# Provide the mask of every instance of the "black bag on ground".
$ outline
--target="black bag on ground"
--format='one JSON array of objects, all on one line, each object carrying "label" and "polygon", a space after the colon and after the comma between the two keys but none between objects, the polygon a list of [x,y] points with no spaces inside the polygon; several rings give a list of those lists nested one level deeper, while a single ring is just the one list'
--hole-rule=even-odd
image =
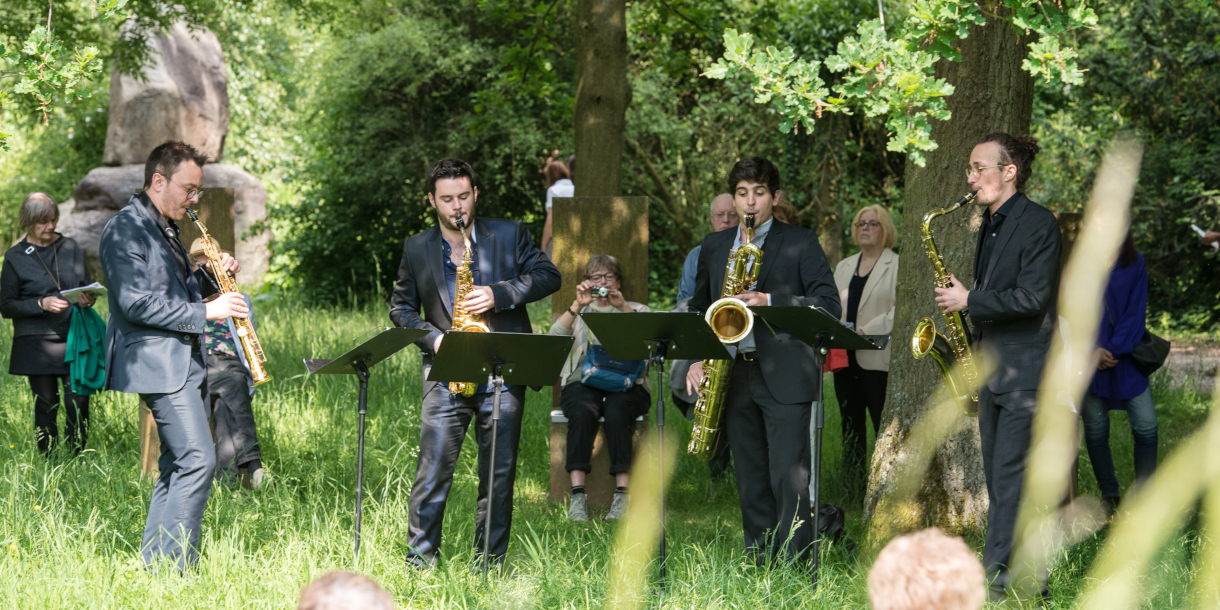
[{"label": "black bag on ground", "polygon": [[847,535],[844,527],[846,514],[845,510],[833,503],[822,503],[819,508],[818,529],[818,535],[829,539],[833,546],[842,545],[843,549],[849,553],[854,553],[858,545],[851,539]]}]

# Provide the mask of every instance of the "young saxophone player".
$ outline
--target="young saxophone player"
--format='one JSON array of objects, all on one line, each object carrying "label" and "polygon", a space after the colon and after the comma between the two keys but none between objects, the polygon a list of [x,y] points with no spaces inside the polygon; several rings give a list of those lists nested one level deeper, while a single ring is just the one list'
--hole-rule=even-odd
[{"label": "young saxophone player", "polygon": [[[534,244],[525,226],[517,221],[476,218],[477,185],[473,169],[465,161],[444,158],[431,168],[427,180],[429,204],[436,210],[437,226],[407,238],[389,311],[391,319],[397,326],[433,331],[417,342],[423,356],[423,393],[420,447],[416,475],[409,499],[409,564],[418,567],[434,566],[438,562],[444,513],[456,463],[468,425],[475,418],[479,448],[477,525],[474,542],[480,564],[484,535],[490,535],[492,561],[501,562],[507,550],[512,516],[512,497],[525,387],[506,385],[502,394],[493,491],[487,488],[493,393],[485,384],[477,386],[472,395],[451,391],[449,384],[426,381],[434,355],[441,349],[444,333],[467,317],[486,325],[493,332],[532,333],[525,305],[554,293],[560,286],[560,273]],[[491,532],[483,532],[488,501],[495,502]],[[467,294],[465,301],[454,303],[454,294]],[[472,285],[462,285],[467,276]]]},{"label": "young saxophone player", "polygon": [[[738,344],[724,403],[722,433],[727,433],[736,472],[746,548],[758,565],[779,559],[783,548],[788,558],[806,559],[813,539],[808,491],[811,453],[809,427],[818,371],[812,348],[783,331],[760,323]],[[721,295],[729,253],[741,247],[746,238],[746,215],[754,215],[754,243],[763,253],[756,284],[735,296],[749,306],[783,305],[820,307],[837,318],[841,312],[839,297],[829,265],[814,231],[772,220],[775,193],[779,190],[779,171],[769,160],[757,157],[740,160],[732,169],[727,180],[738,216],[744,220],[738,229],[709,234],[702,242],[691,306],[704,313]],[[688,392],[695,392],[703,375],[703,363],[695,363],[687,374]]]}]

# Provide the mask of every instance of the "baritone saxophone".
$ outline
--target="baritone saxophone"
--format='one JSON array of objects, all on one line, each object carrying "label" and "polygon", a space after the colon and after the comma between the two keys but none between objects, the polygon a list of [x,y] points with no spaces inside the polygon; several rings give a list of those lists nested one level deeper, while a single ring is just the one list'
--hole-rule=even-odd
[{"label": "baritone saxophone", "polygon": [[[732,297],[749,289],[757,280],[762,260],[762,251],[751,243],[754,236],[754,215],[745,215],[746,241],[730,254],[727,262],[722,297],[708,308],[704,318],[723,344],[735,344],[750,334],[754,323],[753,314],[742,301]],[[694,420],[688,452],[703,461],[711,460],[715,455],[723,417],[724,405],[734,360],[706,360],[702,361],[703,375],[698,387],[699,397],[694,408]]]},{"label": "baritone saxophone", "polygon": [[[938,331],[932,318],[926,317],[919,321],[911,338],[911,349],[916,360],[930,355],[939,369],[942,379],[949,387],[964,415],[977,416],[978,408],[979,385],[977,372],[963,318],[960,312],[943,313],[947,335],[943,335]],[[948,288],[952,282],[951,277],[930,230],[930,222],[937,217],[967,206],[975,200],[977,194],[971,193],[950,206],[930,211],[923,216],[921,227],[923,245],[934,270],[934,282],[937,287]]]},{"label": "baritone saxophone", "polygon": [[[272,380],[264,365],[267,361],[254,328],[249,318],[241,318],[233,317],[233,322],[236,330],[239,347],[243,352],[252,377],[253,386],[257,386]],[[221,265],[221,252],[210,236],[194,210],[188,209],[188,214],[200,230],[205,251],[212,273],[216,280],[217,286],[221,293],[239,292],[235,280]]]},{"label": "baritone saxophone", "polygon": [[[453,303],[453,321],[451,331],[468,332],[490,332],[490,328],[470,314],[461,305],[465,300],[473,287],[473,277],[471,266],[473,261],[471,243],[466,231],[466,224],[465,217],[458,217],[455,222],[463,238],[465,249],[461,264],[457,270]],[[449,391],[456,395],[473,396],[479,384],[468,382],[449,382]]]}]

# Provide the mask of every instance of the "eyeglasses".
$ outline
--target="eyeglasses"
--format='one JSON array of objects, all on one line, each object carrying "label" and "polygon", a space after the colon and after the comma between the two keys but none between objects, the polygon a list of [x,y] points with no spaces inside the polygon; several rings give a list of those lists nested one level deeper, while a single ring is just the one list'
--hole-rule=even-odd
[{"label": "eyeglasses", "polygon": [[861,221],[857,222],[855,226],[858,228],[866,228],[877,229],[882,225],[877,221]]},{"label": "eyeglasses", "polygon": [[617,279],[617,275],[610,273],[600,274],[588,276],[587,279],[594,282],[598,282],[605,281],[609,282]]},{"label": "eyeglasses", "polygon": [[167,181],[176,185],[183,189],[186,193],[188,200],[203,196],[204,189],[200,188],[193,189],[189,189],[181,184],[175,182],[171,179],[167,177]]},{"label": "eyeglasses", "polygon": [[1003,165],[981,167],[971,168],[967,168],[966,173],[968,178],[972,178],[977,177],[982,173],[980,172],[990,169],[996,169],[1006,167],[1011,164]]}]

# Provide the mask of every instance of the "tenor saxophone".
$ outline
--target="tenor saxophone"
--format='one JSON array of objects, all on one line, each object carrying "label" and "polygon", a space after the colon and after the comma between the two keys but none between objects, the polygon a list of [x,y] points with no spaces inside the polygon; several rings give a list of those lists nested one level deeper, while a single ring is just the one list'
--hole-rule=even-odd
[{"label": "tenor saxophone", "polygon": [[[939,333],[932,318],[926,317],[918,322],[911,339],[911,349],[916,360],[930,355],[938,367],[943,381],[948,384],[952,393],[965,415],[977,417],[979,389],[978,377],[963,319],[959,312],[943,313],[947,336]],[[966,206],[975,200],[976,195],[972,192],[949,207],[932,210],[923,216],[921,227],[924,247],[934,270],[934,282],[937,287],[948,288],[952,282],[951,277],[930,230],[930,224],[933,219]]]},{"label": "tenor saxophone", "polygon": [[[468,313],[461,305],[473,287],[473,275],[471,269],[473,259],[472,254],[471,242],[465,230],[465,217],[460,217],[455,220],[464,241],[465,251],[462,257],[462,262],[456,273],[456,282],[453,303],[453,321],[451,329],[455,331],[466,332],[490,332],[490,328]],[[479,384],[467,382],[449,382],[449,391],[456,395],[473,396]]]},{"label": "tenor saxophone", "polygon": [[[235,318],[232,319],[238,335],[237,339],[243,352],[251,374],[254,387],[272,380],[264,365],[267,361],[254,328],[249,318]],[[235,280],[221,265],[221,252],[210,236],[194,210],[188,209],[187,212],[200,230],[205,251],[211,269],[221,293],[229,293],[238,292]]]},{"label": "tenor saxophone", "polygon": [[[762,251],[751,243],[754,236],[754,214],[745,215],[746,241],[730,254],[727,262],[722,297],[708,308],[704,317],[723,344],[735,344],[750,334],[754,325],[753,313],[738,299],[732,297],[749,289],[756,281],[761,267]],[[704,462],[712,459],[716,451],[726,396],[734,360],[710,360],[703,360],[703,375],[698,387],[699,397],[694,408],[694,420],[688,452]]]}]

